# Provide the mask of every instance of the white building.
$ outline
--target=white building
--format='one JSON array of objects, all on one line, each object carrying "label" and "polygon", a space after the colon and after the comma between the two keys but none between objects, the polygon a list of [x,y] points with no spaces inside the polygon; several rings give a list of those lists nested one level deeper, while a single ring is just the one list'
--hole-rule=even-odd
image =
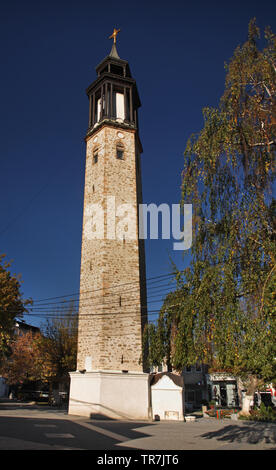
[{"label": "white building", "polygon": [[153,374],[150,381],[151,391],[151,400],[152,418],[155,420],[184,420],[185,410],[184,385],[183,377],[169,372],[165,372],[163,373]]}]

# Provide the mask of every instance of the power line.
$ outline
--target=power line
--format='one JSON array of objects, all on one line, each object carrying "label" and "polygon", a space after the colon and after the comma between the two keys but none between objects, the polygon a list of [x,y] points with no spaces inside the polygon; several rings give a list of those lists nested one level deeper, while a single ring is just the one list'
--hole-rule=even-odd
[{"label": "power line", "polygon": [[[116,318],[118,312],[109,313],[105,312],[100,314],[82,314],[77,316],[78,323],[78,327],[75,328],[75,331],[78,331],[79,327],[79,320],[85,320],[90,319],[94,316],[111,316]],[[112,336],[129,336],[135,334],[135,332],[126,333],[118,334],[110,334],[108,331],[108,325],[105,325],[106,333],[109,337]],[[160,310],[152,310],[144,314],[139,315],[139,318],[142,318],[157,314]],[[119,311],[120,315],[119,319],[121,320],[128,317],[133,317],[133,315],[130,315],[130,311],[125,312],[120,312]],[[46,317],[47,318],[60,320],[68,318],[61,315],[51,315],[51,314]],[[174,304],[167,307],[168,309],[182,305],[182,302]],[[35,316],[38,318],[45,318],[45,315],[33,314],[27,314],[31,316]],[[148,320],[147,324],[148,323],[154,323],[159,319],[157,318],[154,320]],[[89,337],[97,337],[99,334],[92,335],[89,333]],[[140,312],[136,310],[133,314],[138,315]],[[124,317],[120,316],[124,314]]]},{"label": "power line", "polygon": [[[140,314],[139,309],[125,312],[108,312],[91,314],[82,314],[78,315],[76,319],[80,320],[81,319],[86,320],[84,319],[89,319],[95,317],[108,317],[113,316],[118,318],[119,320],[119,315],[123,315],[125,317],[124,318],[128,316],[134,317],[136,315],[140,317],[138,318],[143,318],[149,316],[155,315],[159,312],[158,308],[157,310],[152,310],[144,314]],[[47,314],[47,315],[40,313],[29,313],[31,314],[27,314],[27,315],[39,318],[44,318],[67,319],[71,317],[65,315],[51,314]]]},{"label": "power line", "polygon": [[[87,293],[100,291],[106,289],[101,287],[102,288],[93,289],[85,291],[79,292],[81,291],[71,294],[64,295],[53,297],[51,297],[43,299],[33,300],[34,303],[38,303],[43,302],[48,300],[52,300],[69,297],[78,296]],[[112,286],[111,286],[107,289],[112,289],[123,286],[136,284],[140,285],[140,280],[136,280],[138,281],[134,281],[120,284],[116,284]],[[146,281],[149,281],[163,278],[167,277],[171,277],[175,275],[175,273],[168,273],[166,274],[165,274],[148,278],[146,278]]]},{"label": "power line", "polygon": [[[78,318],[78,322],[82,316],[89,316],[91,319],[91,316],[106,315],[110,316],[111,315],[116,317],[117,313],[113,313],[109,314],[105,313],[106,314],[81,314]],[[106,333],[109,337],[112,336],[129,336],[137,333],[134,332],[118,334],[110,334],[106,328]],[[153,311],[149,311],[151,312],[144,315],[143,314],[138,318],[146,317],[151,315],[155,315],[157,314]],[[182,304],[182,302],[175,304],[167,307],[170,308],[178,306]],[[120,314],[122,314],[130,316],[129,313],[131,312],[120,312]],[[56,315],[56,317],[51,317],[49,318],[56,319],[64,319]],[[96,337],[99,335],[97,334],[93,335],[92,336],[90,332],[89,335],[91,337]],[[76,327],[74,331],[78,331],[78,327]],[[154,321],[150,321],[147,323],[154,323]],[[42,317],[39,315],[37,315],[37,317]],[[135,312],[136,314],[140,312]],[[155,311],[158,312],[159,312],[159,310]]]},{"label": "power line", "polygon": [[[105,317],[114,316],[119,318],[119,315],[128,315],[131,313],[133,314],[130,316],[138,315],[141,317],[146,317],[152,315],[156,315],[161,310],[159,309],[155,310],[151,310],[144,314],[142,313],[140,309],[147,308],[147,305],[145,306],[137,304],[137,309],[134,311],[130,311],[122,312],[122,311],[118,305],[115,308],[120,311],[93,313],[81,313],[77,315],[78,320],[82,319],[86,319],[96,317]],[[35,316],[39,318],[50,318],[65,319],[72,318],[73,315],[60,312],[60,313],[49,312],[45,312],[41,313],[38,312],[34,313],[29,313],[25,315]],[[183,305],[183,301],[178,303],[167,306],[167,309],[178,306]],[[135,304],[131,304],[125,305],[121,307],[131,306],[135,306]],[[158,301],[153,301],[156,302]]]},{"label": "power line", "polygon": [[[132,288],[122,293],[116,293],[97,296],[92,296],[78,301],[79,308],[82,308],[86,306],[97,305],[102,305],[102,302],[98,303],[94,303],[92,304],[87,302],[92,299],[105,299],[107,295],[112,297],[116,296],[122,299],[120,301],[124,301],[133,299],[133,296],[129,295],[125,296],[125,292],[132,292],[137,288]],[[62,302],[55,302],[51,303],[39,304],[36,306],[29,308],[33,311],[39,310],[42,311],[50,311],[49,305],[56,305],[52,308],[62,308],[68,301]],[[159,285],[151,288],[152,290],[157,289],[158,290],[152,294],[154,295],[147,295],[147,299],[157,297],[156,293],[162,292],[165,296],[170,292],[163,292],[170,289],[171,284],[167,284],[163,285]],[[108,302],[104,301],[104,305],[116,303],[113,299],[112,301]]]},{"label": "power line", "polygon": [[[55,305],[76,302],[80,303],[93,298],[95,299],[99,298],[116,296],[120,295],[124,295],[126,292],[130,292],[138,289],[136,285],[135,287],[122,291],[110,293],[107,293],[95,296],[83,297],[81,299],[71,300],[63,300],[55,302],[41,303],[37,304],[36,302],[33,304],[38,306],[38,307],[42,306]],[[147,292],[151,291],[155,289],[160,289],[167,286],[171,285],[170,283],[168,284],[166,279],[165,279],[158,281],[158,286],[150,286],[147,290]],[[160,283],[165,283],[166,284],[162,284]],[[156,280],[155,283],[157,282]]]},{"label": "power line", "polygon": [[[37,306],[33,306],[28,308],[33,312],[55,313],[52,310],[58,310],[58,314],[63,313],[65,300],[61,302],[53,303],[55,306],[55,308],[50,309],[50,307],[46,307],[47,304],[38,304]],[[103,295],[100,296],[88,297],[83,300],[85,301],[79,301],[79,308],[86,308],[92,306],[97,306],[101,305],[105,308],[106,307],[114,305],[116,308],[118,305],[118,299],[116,302],[112,301],[110,302],[106,302],[88,303],[89,299],[96,298],[103,300],[106,297]],[[157,298],[158,300],[147,301],[149,303],[158,302],[164,300],[164,296],[168,295],[168,292],[170,284],[160,285],[160,279],[159,281],[159,285],[150,288],[153,289],[158,289],[158,291],[163,293],[162,297],[159,300],[159,296],[155,294],[147,297],[148,298]],[[118,296],[120,300],[119,301],[124,303],[122,306],[126,307],[129,304],[125,304],[125,301],[134,299],[132,297],[126,296],[123,294],[119,295],[119,293],[114,293],[112,294],[110,293],[105,295],[114,296]],[[134,289],[130,289],[123,292],[128,292]],[[59,303],[61,305],[55,305]],[[50,303],[47,305],[52,305]],[[133,305],[133,302],[130,304]]]},{"label": "power line", "polygon": [[[146,298],[157,298],[157,300],[148,301],[146,305],[132,303],[119,305],[117,301],[115,305],[113,301],[88,304],[82,303],[94,299],[104,299],[116,296],[121,297],[121,301],[131,300],[130,296],[125,297],[125,293],[131,292],[140,286],[139,281],[118,284],[108,287],[108,291],[125,286],[134,286],[122,292],[107,292],[97,296],[84,297],[83,299],[73,299],[73,301],[78,303],[82,311],[92,306],[96,307],[100,305],[103,309],[115,308],[114,312],[106,311],[99,313],[86,313],[80,312],[76,313],[77,322],[88,320],[94,317],[114,317],[114,319],[123,319],[137,315],[141,318],[147,318],[148,323],[154,323],[157,319],[149,321],[148,317],[157,315],[161,309],[150,310],[143,314],[142,311],[148,308],[148,304],[160,302],[164,301],[164,296],[168,295],[170,286],[173,287],[171,283],[166,282],[174,276],[174,272],[165,274],[148,278],[147,291],[151,291],[158,290],[152,295]],[[23,316],[29,316],[38,318],[64,320],[72,318],[72,314],[64,312],[65,303],[72,303],[72,299],[65,299],[68,297],[79,296],[88,293],[102,291],[106,289],[100,288],[66,295],[68,296],[59,296],[36,300],[34,306],[30,308],[32,312],[25,312]],[[134,308],[137,304],[136,310],[121,311],[130,306]],[[57,302],[44,302],[48,300],[55,300],[57,299],[64,299]],[[55,306],[56,311],[49,310],[51,305]],[[160,297],[157,295],[160,291],[165,294]],[[170,306],[173,307],[182,303]]]},{"label": "power line", "polygon": [[[113,300],[109,302],[104,301],[105,297],[101,296],[102,301],[95,303],[96,302],[89,303],[79,304],[79,309],[83,310],[90,307],[103,307],[112,308],[112,306],[117,307],[119,303],[121,308],[136,304],[132,302],[135,301],[139,303],[135,305],[140,305],[139,299],[127,296],[126,297],[118,294],[119,299],[116,301]],[[51,309],[48,307],[42,307],[38,306],[36,307],[30,307],[31,312],[37,312],[54,313],[55,309],[61,313],[66,310],[61,306],[57,306]],[[161,291],[162,291],[163,295],[155,293],[154,295],[147,297],[153,299],[158,298],[155,300],[147,301],[147,304],[159,302],[164,301],[164,296],[168,296],[169,292],[164,292],[162,287]],[[125,302],[133,300],[130,304]],[[147,307],[146,306],[140,306],[143,308]],[[89,299],[85,299],[88,301]],[[165,288],[168,289],[169,287]]]},{"label": "power line", "polygon": [[[147,305],[135,304],[132,301],[129,305],[124,303],[119,307],[118,303],[111,302],[86,304],[85,306],[81,306],[83,311],[91,306],[95,307],[100,305],[103,309],[106,308],[111,309],[113,304],[115,311],[113,312],[104,311],[100,313],[79,313],[78,318],[83,318],[87,317],[90,318],[93,316],[112,316],[120,314],[126,315],[127,314],[133,313],[137,315],[142,310],[148,308],[148,304],[160,302],[164,301],[164,296],[155,300],[147,301]],[[56,311],[45,309],[39,305],[39,307],[31,308],[31,312],[25,312],[24,315],[27,316],[31,316],[39,318],[55,318],[62,319],[70,318],[71,314],[64,311],[61,306],[57,307],[58,311]],[[134,306],[137,305],[137,309],[133,312],[132,311],[122,312],[122,308],[123,309],[130,306]],[[156,315],[160,310],[153,310],[147,312],[149,313],[141,316],[145,316]],[[158,288],[160,290],[160,286],[156,286],[151,289]],[[163,287],[170,286],[167,284],[161,288],[163,292]],[[153,299],[154,298],[159,296],[153,295]],[[104,296],[97,296],[99,297],[104,298]],[[156,277],[160,279],[160,275]],[[168,295],[167,291],[164,295]],[[119,295],[117,293],[112,295]],[[126,300],[125,298],[122,300]]]},{"label": "power line", "polygon": [[[114,303],[114,302],[104,302],[90,304],[86,304],[82,309],[86,309],[92,306],[97,306],[101,305],[104,309],[105,308],[111,309],[113,304],[115,311],[110,315],[118,315],[119,313],[126,314],[130,312],[121,312],[124,308],[137,305],[137,308],[135,312],[137,314],[139,310],[147,309],[149,303],[155,303],[164,301],[163,295],[160,299],[158,295],[152,295],[153,298],[157,297],[157,300],[152,300],[147,302],[147,305],[135,304],[132,302],[129,304],[125,303],[119,307],[121,307],[119,312],[115,310],[119,310],[118,302]],[[43,307],[37,306],[39,307],[31,308],[31,312],[24,312],[24,316],[31,316],[39,318],[70,318],[70,313],[66,313],[60,306],[56,307],[56,311],[47,309]],[[86,314],[84,313],[80,313],[80,317],[86,315],[90,317],[93,315],[108,315],[108,312],[104,311],[100,314],[90,313]],[[160,286],[156,286],[151,289],[159,288],[160,291]],[[163,292],[163,287],[167,286],[163,286],[161,289]],[[164,295],[168,295],[167,291]],[[105,297],[101,296],[102,300]],[[150,311],[154,314],[153,310]],[[127,300],[125,297],[123,300]],[[160,311],[158,310],[154,311],[156,312]],[[9,313],[15,313],[14,311]]]}]

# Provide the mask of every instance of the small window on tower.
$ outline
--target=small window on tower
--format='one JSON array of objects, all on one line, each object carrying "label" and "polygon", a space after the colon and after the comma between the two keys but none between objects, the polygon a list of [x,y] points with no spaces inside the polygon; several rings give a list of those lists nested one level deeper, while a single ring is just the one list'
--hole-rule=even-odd
[{"label": "small window on tower", "polygon": [[121,145],[117,145],[116,150],[116,155],[117,159],[123,160],[124,158],[124,147]]},{"label": "small window on tower", "polygon": [[117,149],[117,158],[119,159],[123,159],[123,152],[124,154],[123,150],[119,149]]},{"label": "small window on tower", "polygon": [[93,154],[93,164],[96,164],[98,161],[98,153],[96,150]]}]

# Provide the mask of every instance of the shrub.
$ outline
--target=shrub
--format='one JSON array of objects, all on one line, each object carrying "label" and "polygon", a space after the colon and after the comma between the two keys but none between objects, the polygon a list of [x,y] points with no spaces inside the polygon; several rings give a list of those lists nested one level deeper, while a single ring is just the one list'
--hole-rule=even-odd
[{"label": "shrub", "polygon": [[241,416],[240,418],[242,419],[255,421],[268,422],[276,422],[276,410],[274,409],[270,406],[266,407],[264,403],[261,403],[260,408],[254,408],[254,409],[250,411],[250,415],[248,416]]}]

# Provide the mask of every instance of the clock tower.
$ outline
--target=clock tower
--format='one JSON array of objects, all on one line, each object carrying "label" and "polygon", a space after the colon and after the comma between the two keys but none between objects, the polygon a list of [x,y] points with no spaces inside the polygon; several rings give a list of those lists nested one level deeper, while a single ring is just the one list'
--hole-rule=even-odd
[{"label": "clock tower", "polygon": [[136,83],[132,76],[128,62],[119,57],[116,46],[116,38],[119,31],[115,29],[111,36],[114,40],[110,54],[96,67],[97,78],[86,90],[89,103],[89,119],[86,137],[86,160],[80,282],[78,338],[77,371],[70,374],[71,378],[69,413],[89,416],[95,414],[101,414],[111,417],[143,419],[148,418],[148,375],[145,371],[145,359],[142,347],[142,333],[147,320],[147,309],[144,241],[139,238],[139,205],[142,201],[141,169],[140,158],[142,147],[139,136],[138,110],[141,105]]}]

